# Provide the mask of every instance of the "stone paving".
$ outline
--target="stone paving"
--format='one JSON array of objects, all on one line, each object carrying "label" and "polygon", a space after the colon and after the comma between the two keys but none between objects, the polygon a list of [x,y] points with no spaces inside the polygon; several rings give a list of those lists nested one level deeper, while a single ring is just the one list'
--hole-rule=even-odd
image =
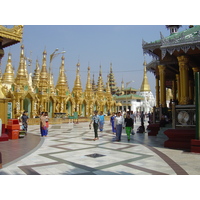
[{"label": "stone paving", "polygon": [[[38,142],[36,146],[31,150],[27,148],[27,152],[18,158],[6,163],[3,163],[3,167],[0,171],[0,175],[200,175],[200,154],[191,153],[180,150],[169,149],[162,146],[167,137],[163,133],[164,129],[160,131],[157,136],[150,136],[146,133],[137,133],[133,136],[131,138],[130,142],[127,141],[127,137],[124,129],[122,135],[122,139],[119,143],[115,141],[115,137],[111,131],[111,127],[108,121],[106,121],[103,132],[99,132],[99,140],[94,141],[94,131],[89,129],[88,123],[84,122],[77,124],[71,124],[51,125],[49,128],[49,133],[47,137],[40,137],[39,126],[35,125],[29,126],[28,133],[33,137],[27,136],[32,140],[37,140]],[[134,129],[136,130],[140,123],[136,123]],[[12,145],[10,151],[12,154]],[[24,138],[19,140],[24,140]]]}]

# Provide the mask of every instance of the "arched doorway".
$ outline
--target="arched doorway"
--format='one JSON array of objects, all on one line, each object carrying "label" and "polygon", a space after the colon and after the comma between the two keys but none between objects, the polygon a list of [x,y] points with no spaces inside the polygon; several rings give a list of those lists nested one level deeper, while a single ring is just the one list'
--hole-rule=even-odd
[{"label": "arched doorway", "polygon": [[82,112],[81,116],[84,117],[86,116],[86,102],[84,101],[82,105]]},{"label": "arched doorway", "polygon": [[69,116],[72,116],[72,102],[71,101],[67,101],[66,105],[66,109]]},{"label": "arched doorway", "polygon": [[31,102],[30,98],[26,97],[24,100],[23,105],[24,105],[23,109],[28,112],[28,115],[30,119],[31,109]]}]

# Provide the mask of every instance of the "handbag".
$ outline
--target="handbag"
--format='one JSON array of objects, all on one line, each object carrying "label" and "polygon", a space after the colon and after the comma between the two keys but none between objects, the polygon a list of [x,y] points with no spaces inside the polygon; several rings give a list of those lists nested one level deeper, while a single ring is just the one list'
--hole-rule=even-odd
[{"label": "handbag", "polygon": [[135,135],[135,133],[134,129],[132,129],[131,134],[134,135]]}]

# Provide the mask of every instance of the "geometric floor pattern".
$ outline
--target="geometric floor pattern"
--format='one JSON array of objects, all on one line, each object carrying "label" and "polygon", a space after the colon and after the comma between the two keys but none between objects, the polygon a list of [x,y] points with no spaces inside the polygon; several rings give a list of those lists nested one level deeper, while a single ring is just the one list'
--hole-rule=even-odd
[{"label": "geometric floor pattern", "polygon": [[[106,121],[104,127],[104,131],[99,133],[99,140],[94,141],[94,131],[89,129],[88,123],[84,122],[77,124],[69,124],[53,125],[49,127],[49,133],[47,137],[43,138],[35,149],[19,158],[9,163],[6,163],[0,171],[0,175],[188,175],[192,174],[196,175],[200,175],[200,155],[180,150],[168,149],[163,147],[163,143],[167,139],[162,130],[160,132],[157,136],[150,136],[146,133],[142,134],[138,133],[131,137],[131,139],[128,143],[127,137],[123,129],[121,142],[116,142],[115,137],[111,132],[111,127],[108,121]],[[40,137],[39,126],[35,125],[28,128],[28,134],[33,134],[38,137]],[[136,130],[140,123],[135,123],[135,130]]]}]

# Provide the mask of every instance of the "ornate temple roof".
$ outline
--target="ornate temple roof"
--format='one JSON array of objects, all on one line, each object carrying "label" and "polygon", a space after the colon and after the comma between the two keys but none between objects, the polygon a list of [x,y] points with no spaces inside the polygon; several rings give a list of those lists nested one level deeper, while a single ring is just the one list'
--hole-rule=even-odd
[{"label": "ornate temple roof", "polygon": [[193,49],[197,48],[200,49],[200,26],[198,25],[183,31],[172,34],[166,37],[163,36],[161,32],[160,35],[160,39],[153,42],[148,43],[143,40],[143,45],[142,45],[144,53],[147,53],[151,55],[156,58],[160,58],[159,57],[163,59],[166,55],[167,51],[170,55],[172,55],[174,51],[182,51],[185,53],[187,53],[189,49],[195,50]]},{"label": "ornate temple roof", "polygon": [[1,25],[0,26],[0,37],[4,38],[3,39],[2,46],[2,48],[4,48],[17,43],[21,41],[23,33],[23,26],[21,25],[16,26],[16,25],[12,28],[7,28]]}]

